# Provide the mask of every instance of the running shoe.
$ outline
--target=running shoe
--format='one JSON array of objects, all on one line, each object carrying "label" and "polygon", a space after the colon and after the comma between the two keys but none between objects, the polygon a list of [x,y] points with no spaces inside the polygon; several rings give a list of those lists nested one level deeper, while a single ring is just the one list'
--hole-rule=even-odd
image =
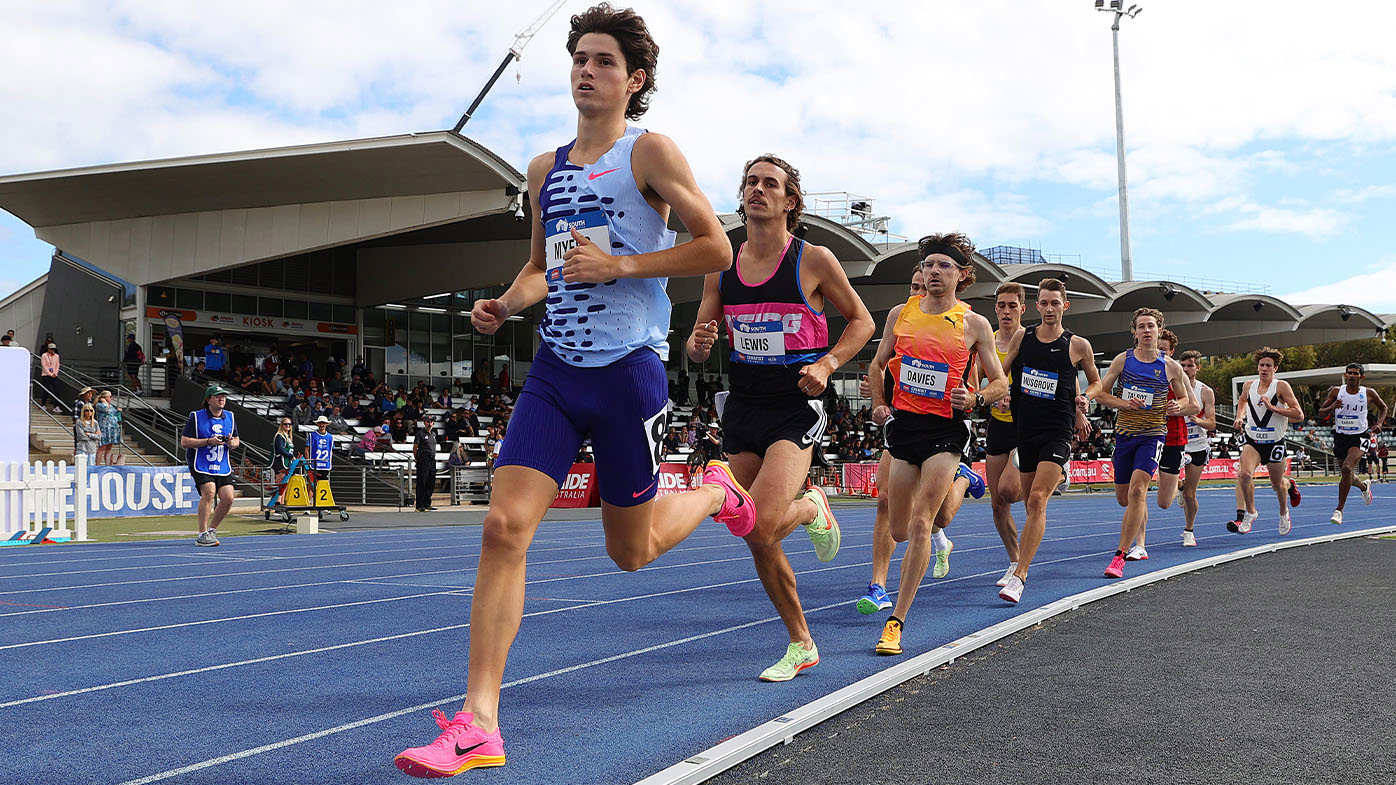
[{"label": "running shoe", "polygon": [[1109,565],[1104,572],[1104,577],[1115,578],[1122,578],[1125,561],[1124,555],[1117,553],[1113,558]]},{"label": "running shoe", "polygon": [[1148,560],[1149,557],[1146,549],[1140,545],[1135,545],[1125,554],[1124,559],[1127,561],[1133,561]]},{"label": "running shoe", "polygon": [[978,499],[983,498],[986,487],[984,478],[967,465],[962,463],[957,467],[956,477],[963,477],[969,481],[968,491],[973,498]]},{"label": "running shoe", "polygon": [[1301,502],[1301,494],[1298,488],[1297,481],[1292,478],[1289,479],[1288,490],[1289,502],[1291,507],[1298,507]]},{"label": "running shoe", "polygon": [[876,653],[880,655],[898,655],[902,653],[901,639],[902,635],[902,623],[895,619],[890,619],[885,623],[883,631],[875,649]]},{"label": "running shoe", "polygon": [[1278,531],[1279,535],[1284,536],[1290,534],[1292,527],[1292,521],[1289,513],[1286,509],[1280,516]]},{"label": "running shoe", "polygon": [[997,581],[996,586],[1001,587],[1006,586],[1009,580],[1015,573],[1017,565],[1017,562],[1011,562],[1002,577]]},{"label": "running shoe", "polygon": [[1196,547],[1197,543],[1194,532],[1190,530],[1183,530],[1183,547]]},{"label": "running shoe", "polygon": [[488,733],[472,725],[473,714],[459,711],[450,721],[441,710],[433,710],[433,717],[443,732],[429,745],[406,749],[394,758],[395,765],[406,774],[421,778],[449,777],[473,768],[503,766],[506,762],[500,731]]},{"label": "running shoe", "polygon": [[213,530],[207,530],[200,533],[196,539],[196,545],[203,547],[214,547],[220,544]]},{"label": "running shoe", "polygon": [[946,577],[949,573],[949,557],[953,549],[953,542],[947,538],[947,546],[937,551],[935,555],[935,562],[932,571],[933,578],[939,579]]},{"label": "running shoe", "polygon": [[784,656],[776,663],[761,673],[758,679],[768,682],[782,682],[791,680],[801,671],[814,666],[820,661],[817,647],[811,642],[811,648],[807,649],[801,643],[791,642]]},{"label": "running shoe", "polygon": [[1056,490],[1056,494],[1062,494],[1069,490],[1071,485],[1068,466],[1064,466],[1063,469],[1062,478]]},{"label": "running shoe", "polygon": [[1250,532],[1254,521],[1258,517],[1258,513],[1252,513],[1248,512],[1243,514],[1242,519],[1237,521],[1230,521],[1226,524],[1229,532],[1245,534]]},{"label": "running shoe", "polygon": [[1343,522],[1343,514],[1342,510],[1336,510],[1333,514],[1330,519],[1330,523],[1337,525],[1341,525]]},{"label": "running shoe", "polygon": [[998,596],[1004,601],[1016,604],[1020,601],[1025,585],[1023,581],[1015,575],[1011,575],[1006,583],[1000,590]]},{"label": "running shoe", "polygon": [[893,604],[883,586],[877,583],[870,583],[866,594],[857,600],[856,605],[858,611],[862,614],[867,615],[892,608]]},{"label": "running shoe", "polygon": [[814,548],[817,558],[823,562],[831,561],[837,555],[840,545],[840,529],[830,508],[826,494],[817,486],[812,486],[802,494],[802,498],[809,500],[815,505],[817,511],[816,518],[804,527]]},{"label": "running shoe", "polygon": [[1371,487],[1372,483],[1369,479],[1361,488],[1361,492],[1365,503],[1369,505],[1373,503],[1373,493]]},{"label": "running shoe", "polygon": [[726,497],[719,511],[712,516],[717,521],[726,524],[733,535],[743,537],[751,532],[756,522],[756,511],[754,503],[748,492],[738,482],[725,461],[713,460],[708,462],[703,475],[704,484],[713,483],[723,487]]}]

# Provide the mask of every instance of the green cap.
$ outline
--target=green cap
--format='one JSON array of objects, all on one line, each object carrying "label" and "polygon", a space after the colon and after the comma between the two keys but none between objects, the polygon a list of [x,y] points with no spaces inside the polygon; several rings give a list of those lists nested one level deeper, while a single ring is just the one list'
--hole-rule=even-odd
[{"label": "green cap", "polygon": [[216,395],[228,395],[227,391],[221,387],[215,384],[211,384],[206,387],[204,394],[205,400]]}]

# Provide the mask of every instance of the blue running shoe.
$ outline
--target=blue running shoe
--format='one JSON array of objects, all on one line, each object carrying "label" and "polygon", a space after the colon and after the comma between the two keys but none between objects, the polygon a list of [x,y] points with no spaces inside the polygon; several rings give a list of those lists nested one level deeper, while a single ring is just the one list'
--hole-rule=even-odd
[{"label": "blue running shoe", "polygon": [[984,479],[977,473],[972,470],[968,465],[961,463],[958,467],[956,476],[966,478],[969,482],[969,491],[973,498],[978,499],[982,498],[986,489],[986,485]]},{"label": "blue running shoe", "polygon": [[892,609],[893,604],[883,586],[876,583],[870,583],[866,594],[857,601],[856,606],[860,613],[866,615],[875,613],[882,610]]}]

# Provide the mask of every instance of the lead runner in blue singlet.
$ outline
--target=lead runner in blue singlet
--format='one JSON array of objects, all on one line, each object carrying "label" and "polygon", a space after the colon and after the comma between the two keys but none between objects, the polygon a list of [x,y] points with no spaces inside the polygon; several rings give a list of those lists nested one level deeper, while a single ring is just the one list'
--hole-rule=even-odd
[{"label": "lead runner in blue singlet", "polygon": [[[645,113],[654,88],[658,48],[640,16],[602,4],[572,18],[567,47],[571,57],[571,94],[578,113],[576,140],[531,160],[527,176],[533,220],[529,261],[499,299],[475,301],[471,322],[480,333],[493,334],[507,318],[547,298],[540,347],[517,403],[496,467],[472,601],[467,688],[463,709],[450,718],[437,711],[441,734],[434,742],[399,753],[394,763],[411,776],[450,776],[472,768],[506,763],[498,720],[499,695],[507,654],[522,621],[527,547],[586,437],[593,441],[607,551],[622,570],[638,570],[680,542],[711,514],[741,537],[755,525],[754,503],[723,463],[710,462],[699,489],[654,499],[662,436],[667,430],[666,338],[672,317],[665,289],[668,276],[706,275],[730,267],[732,247],[680,151],[670,139],[626,124]],[[668,225],[671,210],[693,238],[678,246]]]}]

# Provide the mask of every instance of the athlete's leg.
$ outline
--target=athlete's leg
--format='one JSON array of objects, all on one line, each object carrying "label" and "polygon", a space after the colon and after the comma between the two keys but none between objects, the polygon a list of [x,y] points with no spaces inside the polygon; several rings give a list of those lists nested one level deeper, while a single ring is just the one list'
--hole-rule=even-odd
[{"label": "athlete's leg", "polygon": [[941,505],[933,524],[933,534],[939,533],[949,526],[962,505],[970,484],[969,479],[959,476],[955,476],[946,491]]},{"label": "athlete's leg", "polygon": [[463,710],[474,714],[473,725],[491,733],[498,725],[499,693],[508,652],[520,626],[523,610],[527,550],[539,523],[558,492],[558,483],[547,474],[525,466],[509,465],[496,469],[490,508],[484,521],[480,556],[470,610],[470,634],[466,697]]},{"label": "athlete's leg", "polygon": [[720,485],[706,484],[694,490],[668,495],[629,507],[617,506],[603,500],[601,505],[607,552],[617,566],[626,571],[638,570],[673,548],[695,530],[708,517],[718,513],[726,499],[726,493]]},{"label": "athlete's leg", "polygon": [[1261,462],[1261,457],[1257,450],[1249,444],[1244,444],[1241,449],[1237,470],[1236,503],[1237,508],[1250,513],[1257,513],[1254,498],[1254,472]]},{"label": "athlete's leg", "polygon": [[1050,461],[1040,461],[1034,472],[1025,472],[1020,475],[1029,489],[1025,505],[1027,514],[1019,543],[1018,553],[1019,557],[1015,574],[1021,579],[1026,581],[1031,563],[1045,534],[1045,518],[1047,504],[1060,482],[1063,471],[1062,466]]},{"label": "athlete's leg", "polygon": [[1152,475],[1148,472],[1136,469],[1131,475],[1129,485],[1116,485],[1117,500],[1121,500],[1126,508],[1123,516],[1119,550],[1127,551],[1134,540],[1141,536],[1148,516],[1147,494],[1152,481]]},{"label": "athlete's leg", "polygon": [[892,489],[891,524],[893,538],[909,543],[901,565],[898,588],[899,592],[893,615],[904,622],[929,564],[931,553],[931,536],[932,524],[944,499],[944,493],[939,490],[949,485],[958,465],[959,453],[945,452],[930,456],[918,468],[900,460],[893,461],[891,469]]},{"label": "athlete's leg", "polygon": [[1349,448],[1343,460],[1339,488],[1337,510],[1342,512],[1349,492],[1352,486],[1357,484],[1359,488],[1364,487],[1357,477],[1357,466],[1362,454],[1361,447],[1355,446]]},{"label": "athlete's leg", "polygon": [[734,475],[748,490],[756,504],[757,520],[755,527],[745,539],[752,553],[757,573],[768,595],[786,626],[791,642],[803,643],[808,649],[813,643],[798,595],[796,577],[780,542],[799,524],[815,519],[818,510],[812,502],[795,498],[808,472],[812,448],[801,449],[790,441],[779,441],[768,448],[764,460],[751,451],[729,456]]},{"label": "athlete's leg", "polygon": [[1190,464],[1184,468],[1185,474],[1182,486],[1182,497],[1181,504],[1185,519],[1185,531],[1193,531],[1195,519],[1199,508],[1197,498],[1197,492],[1204,467]]},{"label": "athlete's leg", "polygon": [[887,582],[891,557],[897,545],[891,534],[889,509],[890,489],[890,465],[893,459],[888,451],[883,450],[876,472],[878,497],[873,531],[872,554],[872,582],[885,587]]},{"label": "athlete's leg", "polygon": [[1158,479],[1157,504],[1160,509],[1167,509],[1171,508],[1180,486],[1181,474],[1160,471]]},{"label": "athlete's leg", "polygon": [[1012,516],[1011,504],[1022,500],[1024,480],[1019,472],[1012,464],[1009,454],[987,456],[986,460],[988,480],[991,496],[991,507],[995,527],[1001,539],[1010,562],[1019,562],[1019,534]]},{"label": "athlete's leg", "polygon": [[1279,504],[1279,511],[1282,516],[1288,513],[1290,508],[1288,490],[1291,481],[1284,473],[1284,466],[1282,462],[1267,463],[1270,482],[1278,498]]}]

